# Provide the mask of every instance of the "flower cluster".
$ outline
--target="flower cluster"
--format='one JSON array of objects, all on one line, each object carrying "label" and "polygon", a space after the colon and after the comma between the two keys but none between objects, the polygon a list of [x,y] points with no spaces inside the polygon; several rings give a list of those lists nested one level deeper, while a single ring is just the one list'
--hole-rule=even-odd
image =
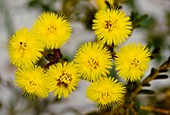
[{"label": "flower cluster", "polygon": [[[102,51],[97,51],[94,47],[96,45],[92,45],[89,43],[84,44],[80,47],[75,56],[75,62],[80,66],[83,78],[92,81],[90,85],[87,89],[86,96],[91,100],[97,103],[98,107],[105,109],[113,107],[111,106],[119,105],[123,104],[124,100],[124,96],[126,92],[125,86],[113,77],[109,77],[109,68],[112,67],[111,62],[113,62],[118,75],[123,78],[126,82],[130,81],[131,82],[137,81],[141,79],[145,72],[148,68],[148,66],[150,59],[150,55],[149,49],[145,46],[138,43],[131,43],[126,46],[122,46],[118,51],[114,51],[114,47],[125,41],[132,33],[132,22],[130,21],[130,17],[126,16],[126,15],[122,10],[118,9],[111,8],[107,8],[103,5],[103,9],[99,6],[104,3],[98,1],[99,11],[95,14],[95,18],[93,21],[92,29],[96,35],[97,41],[102,47]],[[111,5],[114,4],[112,2],[108,0],[107,2]],[[107,53],[103,51],[107,48]],[[92,51],[88,51],[91,47]],[[90,46],[87,48],[87,44]]]},{"label": "flower cluster", "polygon": [[[91,100],[97,103],[98,106],[103,109],[107,109],[117,105],[120,105],[124,103],[124,96],[126,92],[126,86],[109,73],[114,65],[118,76],[122,78],[127,82],[129,81],[132,82],[140,80],[144,75],[145,71],[148,69],[148,65],[150,60],[150,54],[149,50],[146,46],[139,43],[132,43],[122,47],[115,52],[115,47],[127,40],[132,33],[132,22],[130,21],[130,17],[125,14],[121,9],[107,8],[107,5],[97,11],[94,17],[92,28],[96,36],[96,42],[90,42],[84,43],[80,46],[71,62],[66,61],[61,54],[60,49],[67,41],[71,34],[72,30],[69,23],[64,16],[58,14],[52,13],[42,13],[36,20],[33,26],[30,30],[23,28],[17,31],[15,35],[12,36],[9,42],[9,52],[10,62],[17,67],[16,78],[16,83],[23,91],[25,96],[27,96],[32,99],[37,98],[35,97],[43,98],[47,97],[50,92],[54,91],[54,96],[61,98],[62,96],[67,97],[75,90],[81,78],[90,82],[90,84],[86,91],[86,96]],[[44,66],[38,62],[43,59],[46,59]],[[114,5],[113,0],[107,2],[111,4],[109,5]]]},{"label": "flower cluster", "polygon": [[[69,38],[72,30],[69,23],[64,16],[58,14],[52,13],[46,13],[41,14],[35,22],[32,28],[29,30],[26,28],[22,28],[17,31],[10,39],[9,44],[9,52],[10,62],[18,68],[15,75],[16,79],[16,83],[23,91],[24,95],[32,99],[39,98],[46,98],[51,91],[55,90],[54,95],[60,98],[63,94],[66,98],[73,90],[77,89],[75,87],[77,86],[80,79],[80,76],[78,72],[78,68],[71,62],[67,62],[57,61],[58,63],[54,65],[55,60],[53,60],[53,57],[58,57],[60,53],[58,49],[64,45]],[[48,61],[51,66],[50,67],[46,66],[43,66],[37,63],[44,57],[46,57]],[[50,54],[45,52],[47,50],[53,50],[55,54]]]}]

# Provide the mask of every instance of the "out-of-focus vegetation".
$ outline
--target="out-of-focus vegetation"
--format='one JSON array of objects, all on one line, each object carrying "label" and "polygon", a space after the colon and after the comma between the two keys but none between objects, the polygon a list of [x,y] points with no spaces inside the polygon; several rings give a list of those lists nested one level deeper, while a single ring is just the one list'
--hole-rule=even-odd
[{"label": "out-of-focus vegetation", "polygon": [[[168,72],[170,65],[170,53],[170,11],[166,11],[166,25],[167,25],[165,30],[160,30],[157,20],[153,17],[147,14],[141,14],[136,4],[135,0],[117,0],[117,2],[120,2],[121,6],[127,5],[132,11],[130,15],[133,26],[133,29],[144,29],[147,33],[145,37],[146,39],[147,45],[151,50],[152,54],[151,58],[155,63],[156,67],[152,68],[150,74],[144,79],[142,83],[128,83],[129,87],[128,92],[135,92],[132,94],[127,94],[127,97],[134,98],[135,101],[141,98],[133,97],[138,94],[145,94],[150,95],[147,99],[148,106],[141,106],[140,101],[136,101],[130,102],[130,99],[127,99],[127,104],[129,108],[114,108],[119,111],[111,114],[124,114],[123,111],[131,111],[128,113],[135,113],[132,111],[136,111],[140,114],[147,114],[152,113],[156,115],[170,114],[169,109],[170,111],[170,100],[169,102],[170,94],[170,85],[166,87],[162,87],[160,91],[155,91],[150,89],[150,81],[155,80],[162,79],[167,80],[169,76],[170,72]],[[94,15],[97,10],[96,5],[92,4],[91,0],[29,0],[27,4],[29,9],[38,9],[44,12],[52,11],[53,12],[62,13],[67,16],[70,22],[73,21],[81,22],[87,29],[92,31],[91,29],[92,23],[92,19],[94,19]],[[58,103],[67,103],[63,100],[58,100],[57,98],[49,96],[47,99],[42,100],[32,101],[22,96],[20,90],[17,89],[13,83],[8,82],[4,84],[0,76],[0,87],[5,87],[10,89],[12,95],[14,95],[10,102],[10,106],[6,107],[2,103],[0,98],[0,110],[7,108],[7,114],[12,115],[21,115],[26,113],[30,113],[33,115],[57,115],[54,111],[50,110],[49,107]],[[11,35],[13,29],[10,18],[6,11],[5,20],[6,26],[9,34]],[[66,111],[70,112],[74,115],[82,115],[81,110],[78,110],[73,107],[69,107],[71,108],[67,108],[59,113],[61,115]],[[92,115],[97,115],[110,114],[110,110],[106,111],[102,111],[91,111],[85,114]],[[56,8],[56,3],[61,4],[61,8]],[[22,103],[24,101],[24,105],[22,108]],[[159,82],[164,82],[163,80]],[[21,109],[17,107],[21,107]],[[137,90],[140,89],[140,91]],[[2,6],[3,2],[1,5]]]}]

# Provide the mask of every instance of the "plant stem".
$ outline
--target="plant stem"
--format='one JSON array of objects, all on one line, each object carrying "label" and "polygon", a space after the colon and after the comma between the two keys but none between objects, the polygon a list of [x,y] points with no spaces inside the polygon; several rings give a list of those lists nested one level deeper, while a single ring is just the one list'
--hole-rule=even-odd
[{"label": "plant stem", "polygon": [[144,79],[140,85],[139,83],[139,86],[135,89],[134,90],[131,94],[130,97],[130,99],[133,99],[136,95],[142,88],[143,84],[147,84],[148,83],[152,80],[156,78],[159,74],[160,71],[163,70],[168,69],[166,68],[170,67],[170,64],[169,66],[168,61],[165,61],[168,63],[165,63],[159,67],[159,68],[154,70],[153,73]]},{"label": "plant stem", "polygon": [[141,111],[142,110],[149,111],[156,112],[164,114],[168,114],[169,115],[170,114],[170,110],[168,110],[157,108],[152,107],[148,106],[140,106]]}]

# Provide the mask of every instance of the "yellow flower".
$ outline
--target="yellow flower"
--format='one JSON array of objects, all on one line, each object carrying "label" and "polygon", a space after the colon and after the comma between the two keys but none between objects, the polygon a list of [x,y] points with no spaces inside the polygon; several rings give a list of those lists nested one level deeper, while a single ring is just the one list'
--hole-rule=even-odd
[{"label": "yellow flower", "polygon": [[25,96],[31,99],[34,99],[38,97],[41,98],[45,98],[47,97],[49,92],[48,85],[46,81],[46,78],[43,68],[35,66],[33,66],[29,68],[18,68],[15,75],[16,75],[16,81],[15,79],[17,86],[19,86],[23,91]]},{"label": "yellow flower", "polygon": [[110,77],[108,78],[109,77],[105,77],[97,81],[91,83],[89,87],[87,88],[86,92],[86,96],[91,100],[94,102],[96,102],[99,107],[103,109],[107,109],[112,107],[113,106],[117,106],[123,104],[124,100],[124,95],[126,92],[126,90],[124,86],[119,82],[115,79]]},{"label": "yellow flower", "polygon": [[41,51],[43,51],[43,49],[42,45],[38,42],[33,34],[34,33],[29,32],[27,28],[23,28],[19,30],[18,30],[15,35],[12,36],[9,42],[9,46],[8,46],[10,62],[15,65],[15,66],[20,67],[26,66],[27,67],[32,65],[35,64],[42,55],[40,52]]},{"label": "yellow flower", "polygon": [[96,33],[97,39],[98,39],[107,44],[110,45],[114,44],[115,45],[119,44],[123,42],[128,38],[131,33],[132,26],[132,22],[128,21],[130,20],[130,17],[126,16],[126,14],[122,11],[116,10],[105,9],[98,11],[95,15],[95,19],[93,21],[92,30],[93,28],[95,35]]},{"label": "yellow flower", "polygon": [[58,14],[52,13],[42,13],[39,17],[35,22],[33,26],[32,31],[34,31],[37,36],[37,37],[43,45],[44,47],[48,49],[59,48],[64,45],[70,36],[72,30],[69,23],[65,18],[65,16],[62,16]]},{"label": "yellow flower", "polygon": [[87,42],[89,43],[86,43],[82,44],[75,55],[74,60],[77,65],[79,69],[81,74],[82,74],[82,78],[83,78],[90,81],[94,81],[98,79],[102,76],[107,76],[105,75],[109,74],[108,68],[111,68],[112,66],[112,58],[111,54],[106,47],[105,48],[102,44]]},{"label": "yellow flower", "polygon": [[97,0],[96,1],[98,8],[99,9],[103,9],[107,8],[107,6],[105,2],[106,1],[111,5],[109,6],[113,6],[114,4],[114,0]]},{"label": "yellow flower", "polygon": [[70,63],[68,62],[63,63],[65,64],[58,63],[55,65],[50,66],[49,71],[48,69],[47,74],[50,90],[51,91],[55,90],[54,95],[56,96],[57,94],[58,98],[61,98],[62,94],[65,98],[68,97],[69,93],[73,93],[71,92],[76,89],[76,85],[77,87],[79,80],[80,82],[80,76],[78,72],[79,71],[75,65],[75,64],[71,62]]},{"label": "yellow flower", "polygon": [[128,44],[127,46],[123,46],[119,51],[119,52],[116,53],[116,57],[115,62],[116,70],[118,71],[118,75],[122,77],[124,80],[129,81],[135,81],[140,80],[144,73],[148,68],[149,63],[150,61],[150,57],[151,55],[148,48],[147,47],[142,45],[139,42],[138,44],[134,43],[132,44]]}]

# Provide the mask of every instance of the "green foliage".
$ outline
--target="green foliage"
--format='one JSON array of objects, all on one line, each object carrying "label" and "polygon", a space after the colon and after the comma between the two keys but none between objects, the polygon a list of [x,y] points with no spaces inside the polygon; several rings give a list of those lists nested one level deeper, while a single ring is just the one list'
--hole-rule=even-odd
[{"label": "green foliage", "polygon": [[146,14],[142,14],[144,15],[139,16],[139,13],[136,11],[132,11],[130,16],[132,23],[133,30],[135,28],[141,27],[142,26],[142,22],[149,16]]},{"label": "green foliage", "polygon": [[158,75],[155,79],[155,80],[158,79],[156,80],[165,79],[169,78],[168,75]]},{"label": "green foliage", "polygon": [[53,5],[57,0],[53,0],[47,1],[46,2],[43,0],[32,0],[28,2],[28,6],[31,8],[38,8],[45,12],[51,11],[55,12],[55,9],[52,7]]},{"label": "green foliage", "polygon": [[143,89],[141,90],[140,90],[138,94],[154,94],[156,93],[152,90],[147,89]]}]

